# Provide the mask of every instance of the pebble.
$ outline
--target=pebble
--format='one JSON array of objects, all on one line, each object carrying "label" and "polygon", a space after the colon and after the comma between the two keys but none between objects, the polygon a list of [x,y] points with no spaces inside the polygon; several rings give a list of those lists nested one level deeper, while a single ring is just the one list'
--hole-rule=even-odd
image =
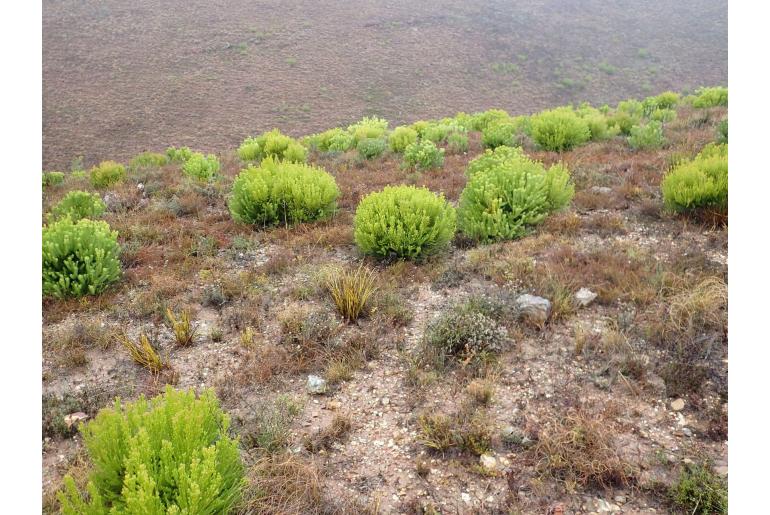
[{"label": "pebble", "polygon": [[685,405],[685,401],[683,399],[679,398],[671,402],[671,409],[674,411],[679,411],[683,410]]},{"label": "pebble", "polygon": [[308,375],[307,382],[306,386],[309,393],[314,394],[322,394],[326,392],[328,388],[327,383],[324,379],[318,376],[314,375]]},{"label": "pebble", "polygon": [[578,305],[582,307],[585,307],[589,305],[597,298],[598,294],[593,292],[585,287],[579,289],[575,295],[575,299]]}]

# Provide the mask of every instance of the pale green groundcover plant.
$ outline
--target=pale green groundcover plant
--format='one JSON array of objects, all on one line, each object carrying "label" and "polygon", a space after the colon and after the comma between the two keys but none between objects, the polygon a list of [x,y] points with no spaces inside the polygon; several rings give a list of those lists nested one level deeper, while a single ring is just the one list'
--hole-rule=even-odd
[{"label": "pale green groundcover plant", "polygon": [[220,163],[216,156],[212,154],[205,155],[196,151],[187,159],[182,168],[183,173],[188,177],[201,182],[210,182],[215,180],[220,177],[219,171],[220,169]]},{"label": "pale green groundcover plant", "polygon": [[436,168],[440,168],[443,164],[445,150],[439,148],[432,142],[428,140],[420,140],[408,145],[404,152],[404,164],[407,168],[425,170]]},{"label": "pale green groundcover plant", "polygon": [[403,126],[398,126],[390,134],[388,138],[388,143],[391,151],[402,154],[408,145],[417,141],[418,135],[417,131],[411,127]]},{"label": "pale green groundcover plant", "polygon": [[93,420],[81,427],[83,442],[93,465],[89,478],[87,500],[78,491],[71,476],[65,477],[64,489],[58,494],[63,515],[127,514],[166,515],[211,515],[228,513],[239,498],[244,484],[244,472],[237,441],[229,436],[230,418],[220,407],[212,390],[206,390],[197,398],[192,391],[178,391],[167,385],[165,393],[148,401],[142,396],[134,402],[122,403],[118,398],[113,407],[101,410]]},{"label": "pale green groundcover plant", "polygon": [[53,221],[68,217],[74,222],[84,218],[95,219],[100,217],[104,212],[106,207],[103,201],[98,195],[83,191],[74,190],[70,192],[52,208],[48,216]]},{"label": "pale green groundcover plant", "polygon": [[43,295],[59,298],[71,296],[77,297],[101,293],[107,286],[118,279],[121,273],[119,260],[120,248],[117,242],[117,231],[111,231],[107,222],[82,219],[74,223],[68,216],[43,228],[42,241],[42,275]]}]

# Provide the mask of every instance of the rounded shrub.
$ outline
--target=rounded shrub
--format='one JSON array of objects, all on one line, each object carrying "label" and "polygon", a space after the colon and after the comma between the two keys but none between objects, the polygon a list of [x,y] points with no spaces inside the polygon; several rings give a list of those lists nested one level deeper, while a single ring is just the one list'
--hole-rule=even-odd
[{"label": "rounded shrub", "polygon": [[166,156],[170,162],[183,163],[187,161],[193,154],[192,150],[188,147],[168,147],[166,150]]},{"label": "rounded shrub", "polygon": [[387,145],[385,140],[381,138],[363,138],[358,141],[356,148],[360,157],[366,159],[372,159],[382,154],[386,149]]},{"label": "rounded shrub", "polygon": [[548,111],[544,111],[531,117],[531,135],[534,141],[544,149],[554,151],[564,151],[587,142],[591,136],[588,124],[574,112],[573,108],[563,107]]},{"label": "rounded shrub", "polygon": [[49,218],[55,221],[63,218],[68,217],[74,222],[84,218],[95,219],[100,217],[104,212],[106,208],[105,204],[98,195],[83,191],[71,191],[52,208],[49,214]]},{"label": "rounded shrub", "polygon": [[306,162],[307,158],[307,152],[304,146],[289,136],[282,134],[277,128],[256,137],[248,138],[242,143],[238,150],[238,154],[241,159],[245,161],[257,161],[269,157],[294,162]]},{"label": "rounded shrub", "polygon": [[404,164],[407,168],[425,170],[436,168],[443,166],[445,150],[439,148],[432,142],[428,140],[422,140],[409,144],[404,151]]},{"label": "rounded shrub", "polygon": [[662,147],[666,142],[662,128],[662,123],[658,121],[652,120],[646,124],[632,127],[628,141],[630,146],[635,149],[657,149]]},{"label": "rounded shrub", "polygon": [[502,146],[513,146],[516,137],[518,133],[518,127],[510,120],[498,120],[486,126],[482,133],[482,143],[484,147],[493,149]]},{"label": "rounded shrub", "polygon": [[612,130],[610,130],[607,118],[600,110],[586,104],[581,106],[576,112],[586,123],[588,127],[590,135],[590,139],[593,141],[603,140],[614,135]]},{"label": "rounded shrub", "polygon": [[520,159],[526,159],[526,155],[520,147],[498,146],[494,150],[488,149],[482,154],[469,162],[466,171],[466,175],[470,178],[480,172],[497,168],[501,165],[510,161],[516,161]]},{"label": "rounded shrub", "polygon": [[42,177],[42,184],[43,188],[51,186],[58,185],[63,183],[65,178],[65,174],[63,172],[53,171],[43,172]]},{"label": "rounded shrub", "polygon": [[[467,127],[470,129],[483,132],[489,125],[497,121],[511,119],[510,115],[505,111],[500,109],[490,109],[486,111],[477,113],[471,116],[470,123],[471,127]],[[465,120],[464,123],[468,123]]]},{"label": "rounded shrub", "polygon": [[728,209],[728,144],[717,145],[711,144],[705,147],[693,160],[684,162],[673,168],[663,179],[661,186],[664,203],[669,210],[679,213],[706,211],[718,214],[726,214]]},{"label": "rounded shrub", "polygon": [[402,153],[409,144],[416,142],[418,135],[417,131],[410,127],[404,126],[400,126],[395,128],[388,138],[388,143],[391,151],[398,153]]},{"label": "rounded shrub", "polygon": [[90,171],[90,178],[92,185],[96,188],[106,188],[123,181],[125,177],[125,168],[123,165],[113,161],[103,161],[97,166],[93,167]]},{"label": "rounded shrub", "polygon": [[646,97],[642,103],[646,115],[648,116],[656,110],[661,109],[665,110],[674,108],[679,101],[680,95],[677,93],[671,91],[667,91],[656,96]]},{"label": "rounded shrub", "polygon": [[464,153],[468,151],[469,147],[469,142],[467,134],[463,132],[453,132],[448,136],[447,141],[447,149],[451,153],[455,154]]},{"label": "rounded shrub", "polygon": [[334,128],[307,137],[302,140],[303,143],[322,152],[343,152],[352,149],[353,136],[350,133],[340,128]]},{"label": "rounded shrub", "polygon": [[498,325],[494,319],[478,311],[465,308],[462,305],[442,314],[427,326],[423,339],[423,344],[431,355],[433,361],[436,365],[444,366],[456,360],[466,363],[481,364],[489,360],[504,349],[508,338],[507,330],[503,327]]},{"label": "rounded shrub", "polygon": [[421,131],[420,138],[436,143],[442,143],[446,141],[450,134],[457,132],[466,132],[463,128],[456,124],[449,122],[445,123],[430,123]]},{"label": "rounded shrub", "polygon": [[697,108],[706,108],[718,106],[728,106],[728,89],[725,87],[705,87],[698,89],[695,93],[695,97],[692,102],[692,105]]},{"label": "rounded shrub", "polygon": [[351,135],[353,139],[352,145],[357,147],[359,142],[366,139],[384,139],[388,128],[388,124],[387,120],[375,117],[364,117],[362,120],[348,127],[348,131]]},{"label": "rounded shrub", "polygon": [[335,212],[339,190],[333,177],[322,169],[302,163],[279,162],[271,158],[265,158],[258,167],[251,166],[241,171],[234,181],[229,207],[232,217],[238,222],[262,226],[299,223],[327,218]]},{"label": "rounded shrub", "polygon": [[168,162],[168,158],[166,155],[154,152],[144,152],[134,157],[129,164],[132,169],[145,168],[159,168],[166,165]]},{"label": "rounded shrub", "polygon": [[[546,170],[542,164],[526,157],[523,153],[511,149],[505,151],[505,155],[485,154],[486,158],[477,165],[460,197],[458,212],[458,225],[460,230],[470,238],[483,242],[517,238],[525,234],[529,227],[542,221],[549,213],[565,207],[573,197],[574,190],[567,167],[557,164]],[[500,164],[494,164],[497,159]]]},{"label": "rounded shrub", "polygon": [[120,248],[117,242],[117,231],[111,231],[107,222],[84,219],[74,222],[70,218],[66,217],[44,227],[42,237],[42,279],[43,295],[59,298],[71,296],[75,297],[98,294],[120,277]]},{"label": "rounded shrub", "polygon": [[183,173],[190,178],[202,182],[209,182],[219,178],[220,163],[216,156],[212,154],[205,155],[201,153],[197,152],[191,155],[184,164],[182,168]]},{"label": "rounded shrub", "polygon": [[137,401],[124,403],[117,399],[113,407],[102,409],[93,420],[81,427],[83,442],[93,466],[88,477],[88,495],[79,492],[71,475],[65,478],[64,488],[58,495],[64,514],[130,513],[157,514],[227,514],[239,499],[245,480],[237,439],[230,437],[230,418],[221,408],[212,390],[206,390],[197,398],[193,391],[178,391],[167,385],[165,393],[148,401],[141,395]]},{"label": "rounded shrub", "polygon": [[427,189],[404,185],[402,186],[389,186],[378,192],[373,192],[362,199],[357,208],[354,223],[355,227],[354,238],[362,252],[384,258],[394,256],[399,258],[418,259],[435,253],[447,247],[454,234],[456,226],[456,210],[440,195],[434,193]]}]

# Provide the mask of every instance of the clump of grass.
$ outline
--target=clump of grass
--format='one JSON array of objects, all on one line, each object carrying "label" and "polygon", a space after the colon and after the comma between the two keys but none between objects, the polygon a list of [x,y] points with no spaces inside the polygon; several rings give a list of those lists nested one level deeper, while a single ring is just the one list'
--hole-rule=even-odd
[{"label": "clump of grass", "polygon": [[182,311],[177,319],[171,309],[167,307],[166,316],[168,321],[174,333],[177,346],[186,347],[192,345],[197,331],[197,327],[193,325],[190,319],[189,311],[185,310]]},{"label": "clump of grass", "polygon": [[141,333],[138,342],[131,341],[125,334],[116,335],[119,343],[126,349],[133,360],[154,374],[158,374],[163,370],[169,367],[167,361],[163,359],[159,353],[150,342],[146,334]]},{"label": "clump of grass", "polygon": [[375,273],[363,264],[354,271],[344,270],[333,270],[326,278],[325,285],[340,315],[348,322],[355,322],[365,311],[371,297],[377,290]]},{"label": "clump of grass", "polygon": [[419,432],[418,441],[433,451],[442,453],[454,449],[471,453],[478,456],[486,452],[491,448],[492,440],[491,426],[481,412],[477,412],[472,406],[463,406],[460,411],[452,415],[448,415],[438,412],[431,412],[422,414],[418,417],[417,422]]},{"label": "clump of grass", "polygon": [[337,414],[328,426],[322,429],[310,436],[304,438],[303,444],[306,450],[313,453],[331,448],[332,444],[340,441],[349,433],[352,428],[352,423],[347,415]]},{"label": "clump of grass", "polygon": [[452,420],[446,415],[439,413],[428,413],[419,416],[417,422],[420,434],[418,441],[433,451],[443,452],[448,450],[456,445],[455,436],[452,430]]},{"label": "clump of grass", "polygon": [[709,328],[719,330],[723,329],[727,322],[727,310],[728,294],[727,285],[721,278],[712,276],[704,279],[692,287],[684,289],[668,299],[668,315],[666,323],[669,332],[680,335],[697,333]]},{"label": "clump of grass", "polygon": [[312,464],[304,462],[300,457],[291,453],[267,454],[257,460],[248,473],[248,486],[244,491],[244,497],[240,505],[244,513],[258,513],[266,515],[281,515],[289,513],[318,513],[321,500],[321,480],[318,470]]},{"label": "clump of grass", "polygon": [[466,390],[469,395],[477,404],[486,405],[490,403],[494,393],[494,385],[489,381],[478,379],[474,379],[466,388]]},{"label": "clump of grass", "polygon": [[284,449],[289,445],[291,437],[291,421],[302,411],[302,405],[287,395],[280,395],[273,401],[259,406],[253,411],[256,415],[254,421],[249,421],[246,428],[240,432],[243,443],[247,448],[255,448],[270,453],[275,453]]},{"label": "clump of grass", "polygon": [[728,514],[728,493],[726,481],[714,473],[707,464],[689,464],[683,468],[678,479],[669,490],[669,496],[676,505],[691,514]]}]

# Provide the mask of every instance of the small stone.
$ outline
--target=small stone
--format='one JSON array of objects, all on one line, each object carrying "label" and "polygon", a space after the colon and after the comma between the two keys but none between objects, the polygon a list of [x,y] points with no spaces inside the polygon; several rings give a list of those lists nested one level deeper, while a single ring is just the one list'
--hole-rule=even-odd
[{"label": "small stone", "polygon": [[491,455],[487,454],[482,454],[480,457],[480,464],[483,469],[490,471],[497,469],[497,461],[495,457]]},{"label": "small stone", "polygon": [[692,431],[690,428],[684,427],[682,430],[682,432],[685,436],[690,437],[694,436],[693,435]]},{"label": "small stone", "polygon": [[618,495],[614,497],[614,501],[620,504],[622,504],[626,503],[626,497],[622,495]]},{"label": "small stone", "polygon": [[551,313],[551,303],[548,299],[528,294],[524,294],[516,297],[516,305],[519,315],[529,322],[537,326],[543,326],[547,320]]},{"label": "small stone", "polygon": [[613,190],[611,188],[603,186],[593,186],[590,190],[594,193],[607,195],[612,193]]},{"label": "small stone", "polygon": [[88,415],[82,412],[76,412],[67,415],[64,417],[64,421],[68,429],[80,422],[81,422],[89,418]]},{"label": "small stone", "polygon": [[470,504],[471,502],[471,495],[466,492],[462,492],[461,495],[462,500],[467,504]]},{"label": "small stone", "polygon": [[598,294],[593,292],[585,287],[579,289],[575,295],[575,299],[578,305],[582,307],[585,307],[589,305],[597,298]]},{"label": "small stone", "polygon": [[384,406],[388,406],[390,402],[390,399],[386,397],[386,398],[381,399],[381,404]]},{"label": "small stone", "polygon": [[327,389],[327,382],[322,378],[318,376],[312,375],[308,375],[306,387],[309,393],[314,394],[321,394],[326,393]]},{"label": "small stone", "polygon": [[672,410],[675,411],[679,411],[683,410],[685,405],[685,401],[680,398],[678,398],[673,401],[672,401],[670,405]]}]

